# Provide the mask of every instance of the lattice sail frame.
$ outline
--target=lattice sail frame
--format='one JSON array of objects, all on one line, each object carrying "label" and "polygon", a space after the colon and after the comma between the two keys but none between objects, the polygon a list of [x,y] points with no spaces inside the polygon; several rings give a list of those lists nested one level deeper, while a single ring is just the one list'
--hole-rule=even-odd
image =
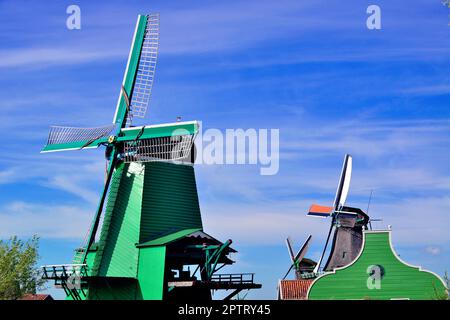
[{"label": "lattice sail frame", "polygon": [[143,42],[134,86],[131,98],[130,107],[127,119],[127,124],[131,126],[134,117],[143,118],[145,117],[148,106],[151,96],[156,67],[159,43],[159,13],[147,15],[147,23]]},{"label": "lattice sail frame", "polygon": [[96,140],[109,135],[116,126],[113,124],[106,126],[101,127],[85,128],[75,127],[55,126],[51,126],[47,142],[47,145],[51,145],[67,143],[87,141],[87,142]]},{"label": "lattice sail frame", "polygon": [[132,141],[128,141],[124,143],[123,161],[127,163],[134,162],[172,161],[181,161],[190,159],[192,148],[196,135],[187,134],[183,135],[161,137]]}]

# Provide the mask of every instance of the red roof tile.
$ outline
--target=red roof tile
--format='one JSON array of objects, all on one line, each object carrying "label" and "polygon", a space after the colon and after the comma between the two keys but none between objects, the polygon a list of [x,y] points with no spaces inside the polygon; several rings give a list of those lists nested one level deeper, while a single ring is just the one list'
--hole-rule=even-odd
[{"label": "red roof tile", "polygon": [[44,294],[25,294],[25,295],[18,299],[19,300],[52,300],[54,299],[50,296],[52,295]]},{"label": "red roof tile", "polygon": [[279,299],[284,300],[305,300],[307,297],[307,293],[309,288],[313,281],[313,279],[303,279],[301,280],[280,280],[279,285]]}]

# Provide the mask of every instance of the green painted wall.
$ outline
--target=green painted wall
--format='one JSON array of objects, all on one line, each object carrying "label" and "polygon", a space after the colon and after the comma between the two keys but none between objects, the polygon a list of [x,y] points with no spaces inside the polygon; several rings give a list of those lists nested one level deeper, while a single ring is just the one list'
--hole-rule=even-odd
[{"label": "green painted wall", "polygon": [[139,299],[139,295],[138,284],[135,279],[126,279],[104,278],[99,278],[95,283],[91,284],[89,289],[88,300],[135,300]]},{"label": "green painted wall", "polygon": [[138,278],[140,291],[140,298],[146,300],[159,300],[163,299],[164,289],[164,275],[166,251],[166,246],[160,246],[158,247],[149,247],[140,249],[139,258]]},{"label": "green painted wall", "polygon": [[86,257],[86,262],[88,269],[88,273],[89,275],[92,269],[94,264],[95,258],[97,252],[96,250],[94,251],[89,251]]},{"label": "green painted wall", "polygon": [[[86,258],[85,264],[87,264],[88,270],[90,272],[91,272],[94,264],[96,253],[97,255],[97,244],[93,244],[89,250],[87,255]],[[81,263],[80,262],[80,258],[83,254],[83,252],[81,251],[76,251],[73,259],[72,263],[77,264]]]},{"label": "green painted wall", "polygon": [[196,185],[194,170],[193,166],[162,162],[151,162],[145,164],[144,195],[142,201],[142,210],[140,242],[144,242],[161,236],[169,232],[172,233],[181,230],[195,228],[202,229],[202,224]]},{"label": "green painted wall", "polygon": [[[440,296],[445,295],[445,288],[440,278],[429,272],[421,271],[416,267],[409,266],[399,260],[391,248],[390,231],[381,231],[379,232],[364,232],[364,244],[361,255],[349,266],[338,269],[333,273],[326,274],[318,278],[312,285],[308,294],[309,299],[422,299],[436,299]],[[378,282],[374,280],[375,275],[370,276],[368,268],[381,275]]]},{"label": "green painted wall", "polygon": [[138,250],[135,245],[139,240],[139,228],[141,209],[141,203],[144,177],[143,172],[144,167],[136,163],[130,164],[121,164],[116,170],[113,177],[104,220],[99,243],[98,242],[99,249],[94,266],[94,270],[98,276],[121,277],[136,277],[137,272]]}]

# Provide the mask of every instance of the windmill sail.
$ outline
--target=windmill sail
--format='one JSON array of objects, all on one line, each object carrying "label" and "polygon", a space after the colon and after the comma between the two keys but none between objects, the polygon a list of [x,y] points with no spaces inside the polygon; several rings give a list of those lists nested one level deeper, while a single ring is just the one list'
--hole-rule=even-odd
[{"label": "windmill sail", "polygon": [[286,238],[286,243],[288,250],[292,263],[293,264],[295,263],[295,259],[294,254],[292,247],[290,238],[288,238],[290,237]]},{"label": "windmill sail", "polygon": [[131,126],[134,117],[144,118],[150,100],[154,78],[156,67],[159,39],[159,13],[143,16],[139,16],[129,57],[116,110],[114,117],[113,122],[120,125],[121,128],[126,125]]},{"label": "windmill sail", "polygon": [[292,264],[283,278],[283,280],[287,277],[291,270],[295,267],[296,272],[296,276],[298,277],[300,273],[299,267],[301,262],[305,256],[308,250],[310,241],[312,237],[310,234],[298,252],[295,257],[294,257],[291,244],[290,245],[290,240],[288,237],[286,241],[291,258],[292,262]]},{"label": "windmill sail", "polygon": [[328,206],[324,206],[315,204],[312,204],[307,214],[309,216],[315,216],[325,218],[331,215],[333,211],[333,208]]},{"label": "windmill sail", "polygon": [[139,61],[135,84],[133,89],[130,107],[129,118],[130,124],[134,117],[144,118],[145,116],[150,99],[152,90],[156,67],[159,42],[159,14],[152,14],[147,17],[147,24],[141,53]]},{"label": "windmill sail", "polygon": [[101,143],[106,141],[104,138],[108,136],[113,130],[115,126],[113,125],[108,125],[108,126],[89,128],[55,126],[51,126],[46,145],[41,152],[49,152],[70,150],[74,150],[82,148],[87,148],[98,147]]},{"label": "windmill sail", "polygon": [[350,182],[351,178],[352,164],[352,157],[348,154],[346,154],[344,160],[343,166],[336,194],[334,204],[334,210],[339,211],[345,204],[346,199],[349,191]]}]

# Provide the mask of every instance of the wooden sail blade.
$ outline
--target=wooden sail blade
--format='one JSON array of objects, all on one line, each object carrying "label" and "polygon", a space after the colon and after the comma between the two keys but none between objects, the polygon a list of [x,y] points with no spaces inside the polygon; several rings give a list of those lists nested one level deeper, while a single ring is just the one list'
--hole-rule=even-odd
[{"label": "wooden sail blade", "polygon": [[312,204],[307,214],[309,216],[323,217],[324,218],[329,216],[332,214],[333,208],[331,207],[314,204]]},{"label": "wooden sail blade", "polygon": [[344,161],[339,182],[338,187],[336,193],[334,204],[334,210],[339,211],[341,207],[345,205],[345,203],[348,193],[350,184],[352,168],[352,158],[349,154],[345,154]]},{"label": "wooden sail blade", "polygon": [[334,217],[332,221],[333,222],[331,222],[327,238],[322,253],[318,262],[315,267],[313,272],[316,274],[319,272],[320,266],[326,252],[326,251],[331,234],[334,227]]},{"label": "wooden sail blade", "polygon": [[289,254],[291,259],[292,264],[293,264],[295,263],[295,259],[292,247],[290,238],[288,238],[290,237],[286,238],[286,245],[288,249]]},{"label": "wooden sail blade", "polygon": [[150,100],[156,67],[159,39],[159,13],[147,15],[140,15],[137,22],[134,36],[121,89],[113,122],[121,128],[125,127],[126,125],[130,126],[134,117],[144,118]]},{"label": "wooden sail blade", "polygon": [[309,235],[307,239],[302,246],[298,252],[294,259],[294,260],[299,266],[301,261],[302,261],[308,250],[310,241],[312,237],[312,235]]},{"label": "wooden sail blade", "polygon": [[286,238],[286,243],[291,256],[292,262],[289,269],[288,270],[282,279],[283,281],[289,274],[293,267],[294,268],[298,271],[299,271],[300,264],[306,254],[308,250],[310,241],[312,237],[310,234],[298,252],[294,258],[294,256],[292,250],[292,249],[289,238],[287,240]]},{"label": "wooden sail blade", "polygon": [[147,16],[147,24],[138,65],[135,82],[133,87],[129,113],[128,114],[128,122],[130,125],[134,117],[144,118],[150,101],[156,68],[159,42],[159,14],[151,14]]},{"label": "wooden sail blade", "polygon": [[293,262],[290,266],[290,267],[284,276],[283,276],[282,280],[285,280],[286,278],[289,274],[293,268],[294,267],[294,263]]},{"label": "wooden sail blade", "polygon": [[127,103],[127,97],[131,96],[137,72],[141,52],[146,30],[147,20],[147,16],[139,14],[136,26],[132,44],[122,84],[122,87],[120,92],[115,114],[112,122],[117,125],[119,130],[125,126],[129,107]]},{"label": "wooden sail blade", "polygon": [[77,150],[85,148],[96,148],[101,144],[106,142],[108,135],[114,130],[114,125],[108,125],[108,126],[92,128],[65,127],[59,126],[52,126],[48,135],[47,143],[42,150],[41,153],[71,150]]}]

